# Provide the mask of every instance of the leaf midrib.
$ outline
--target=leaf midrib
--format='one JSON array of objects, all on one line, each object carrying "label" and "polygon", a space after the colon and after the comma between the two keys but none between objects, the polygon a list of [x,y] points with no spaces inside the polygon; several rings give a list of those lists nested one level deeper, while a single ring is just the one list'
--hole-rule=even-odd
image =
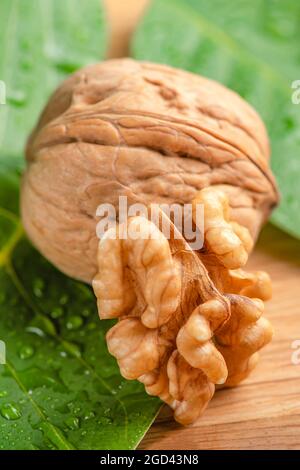
[{"label": "leaf midrib", "polygon": [[34,408],[39,416],[44,422],[46,427],[48,428],[54,433],[61,445],[60,449],[67,450],[74,450],[74,446],[63,436],[59,433],[54,425],[49,421],[47,419],[43,412],[39,406],[35,401],[26,388],[20,378],[16,370],[10,362],[6,360],[6,367],[9,372],[11,376],[15,381],[26,397],[31,403],[33,408]]},{"label": "leaf midrib", "polygon": [[[0,268],[5,268],[6,271],[15,287],[29,308],[35,312],[36,314],[44,317],[44,314],[36,305],[29,295],[14,269],[11,260],[11,256],[15,248],[22,238],[24,238],[24,231],[19,217],[15,214],[7,209],[0,207],[0,214],[4,215],[9,218],[17,222],[17,227],[7,241],[5,245],[0,252]],[[128,443],[128,416],[125,404],[123,402],[120,398],[116,397],[108,383],[81,357],[74,355],[72,356],[83,366],[90,371],[93,376],[101,383],[115,400],[122,408],[124,416],[124,437],[126,442]],[[20,388],[35,405],[35,408],[39,408],[32,398],[28,393],[27,389],[22,383],[20,379],[16,380],[18,376],[12,365],[8,362],[11,368],[15,373],[10,375],[13,377]],[[56,333],[52,337],[61,344],[66,341]],[[39,416],[44,416],[44,420],[48,426],[50,423],[46,419],[41,409],[40,411]],[[52,431],[55,431],[58,436],[58,434],[54,426],[51,427]],[[70,447],[71,450],[74,447]],[[3,259],[1,264],[2,257]]]}]

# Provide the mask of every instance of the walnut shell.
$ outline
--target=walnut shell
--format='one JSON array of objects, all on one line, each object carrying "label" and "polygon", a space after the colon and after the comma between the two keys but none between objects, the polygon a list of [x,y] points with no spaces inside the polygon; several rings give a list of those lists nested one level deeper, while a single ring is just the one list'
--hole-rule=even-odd
[{"label": "walnut shell", "polygon": [[236,94],[219,84],[200,76],[166,66],[139,62],[129,59],[117,59],[86,67],[68,78],[52,96],[28,142],[26,155],[28,164],[23,180],[22,191],[22,213],[25,229],[35,245],[51,262],[68,275],[90,283],[97,271],[96,254],[98,241],[95,230],[97,205],[107,202],[117,204],[119,195],[126,195],[130,203],[188,203],[205,187],[215,186],[223,190],[229,196],[231,219],[248,228],[254,240],[278,199],[274,179],[268,165],[269,145],[264,125],[254,110]]}]

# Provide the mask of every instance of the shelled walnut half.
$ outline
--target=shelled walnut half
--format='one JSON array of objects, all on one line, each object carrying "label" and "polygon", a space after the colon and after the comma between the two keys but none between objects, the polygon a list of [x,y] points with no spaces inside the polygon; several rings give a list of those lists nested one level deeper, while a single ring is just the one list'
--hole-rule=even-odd
[{"label": "shelled walnut half", "polygon": [[[107,335],[108,349],[116,357],[122,376],[143,382],[148,393],[159,396],[174,409],[175,419],[185,425],[195,421],[213,396],[216,385],[235,385],[247,376],[257,361],[257,351],[270,341],[273,329],[263,315],[264,303],[271,295],[270,278],[263,272],[249,273],[243,270],[260,229],[278,200],[277,189],[268,165],[269,147],[265,128],[255,111],[236,94],[213,81],[170,67],[123,59],[105,62],[82,69],[65,81],[52,96],[28,142],[27,151],[27,166],[22,185],[22,214],[24,225],[31,240],[44,255],[66,274],[93,284],[98,303],[100,318],[119,318]],[[203,246],[195,250],[174,223],[156,204],[192,204],[193,224],[197,226],[196,209],[200,204],[204,209]],[[119,219],[119,196],[126,196],[129,205],[138,203],[156,212],[157,224],[143,216],[131,216],[125,224]],[[107,230],[99,242],[96,234],[97,206],[110,202],[116,209],[117,224]],[[170,236],[166,238],[161,224],[169,226]]]}]

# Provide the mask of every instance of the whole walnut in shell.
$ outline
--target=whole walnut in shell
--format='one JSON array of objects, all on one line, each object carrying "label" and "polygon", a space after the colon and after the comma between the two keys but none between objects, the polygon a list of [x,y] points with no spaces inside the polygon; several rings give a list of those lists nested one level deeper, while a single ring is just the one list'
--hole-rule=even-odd
[{"label": "whole walnut in shell", "polygon": [[[67,79],[52,96],[28,142],[27,151],[27,166],[22,185],[22,213],[25,229],[36,247],[63,272],[73,277],[93,284],[98,303],[100,318],[120,318],[107,334],[108,350],[116,357],[123,377],[142,381],[148,393],[159,396],[174,409],[176,419],[184,425],[196,420],[212,397],[217,384],[233,386],[246,377],[257,361],[257,351],[271,340],[272,329],[268,321],[262,317],[264,303],[271,295],[270,279],[265,272],[248,273],[242,270],[261,227],[278,200],[275,182],[269,167],[269,145],[264,125],[254,110],[237,95],[214,81],[166,66],[123,59],[109,61],[84,68]],[[127,196],[128,204],[141,203],[152,209],[158,203],[192,204],[194,217],[198,203],[204,207],[204,246],[198,250],[193,250],[170,218],[157,209],[157,225],[143,216],[130,217],[126,225],[120,223],[107,231],[99,242],[96,234],[97,206],[107,202],[118,208],[119,196]],[[167,239],[160,228],[163,221],[169,225],[171,236]]]}]

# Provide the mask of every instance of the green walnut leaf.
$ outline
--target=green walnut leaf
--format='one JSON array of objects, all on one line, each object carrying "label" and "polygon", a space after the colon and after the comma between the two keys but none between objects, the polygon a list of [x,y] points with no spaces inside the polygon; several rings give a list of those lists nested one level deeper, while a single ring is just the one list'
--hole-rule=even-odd
[{"label": "green walnut leaf", "polygon": [[34,124],[48,96],[68,73],[88,63],[97,61],[103,57],[105,42],[103,15],[99,0],[80,2],[73,0],[0,0],[0,79],[6,88],[6,104],[0,104],[0,356],[0,449],[131,449],[136,446],[152,422],[160,406],[159,400],[148,397],[141,384],[124,380],[120,375],[116,362],[107,352],[105,334],[111,322],[99,322],[94,296],[90,287],[74,281],[61,274],[33,249],[24,235],[18,213],[20,176],[23,165],[23,149],[27,135]]},{"label": "green walnut leaf", "polygon": [[6,104],[0,104],[0,155],[17,159],[23,158],[24,144],[29,133],[36,121],[48,97],[54,90],[58,83],[69,73],[87,64],[102,59],[106,48],[104,15],[100,0],[90,0],[86,2],[73,0],[1,0],[0,7],[0,78],[2,85],[2,93],[6,89]]},{"label": "green walnut leaf", "polygon": [[143,385],[133,381],[127,381],[121,377],[115,360],[107,351],[105,337],[106,332],[112,323],[108,321],[99,322],[94,295],[90,287],[62,275],[35,250],[25,238],[15,203],[18,198],[18,171],[8,170],[2,162],[0,168],[0,187],[6,190],[0,192],[0,339],[6,345],[6,365],[0,365],[0,449],[131,449],[136,447],[158,412],[160,401],[145,394]]},{"label": "green walnut leaf", "polygon": [[297,89],[296,80],[300,80],[300,55],[299,51],[300,15],[300,2],[293,0],[233,0],[228,2],[221,0],[155,0],[136,34],[133,43],[133,54],[135,58],[168,64],[210,77],[223,83],[236,91],[252,104],[259,112],[266,123],[272,144],[272,166],[278,182],[282,197],[281,206],[274,212],[273,222],[290,233],[300,237],[300,111],[299,97],[300,81]]}]

